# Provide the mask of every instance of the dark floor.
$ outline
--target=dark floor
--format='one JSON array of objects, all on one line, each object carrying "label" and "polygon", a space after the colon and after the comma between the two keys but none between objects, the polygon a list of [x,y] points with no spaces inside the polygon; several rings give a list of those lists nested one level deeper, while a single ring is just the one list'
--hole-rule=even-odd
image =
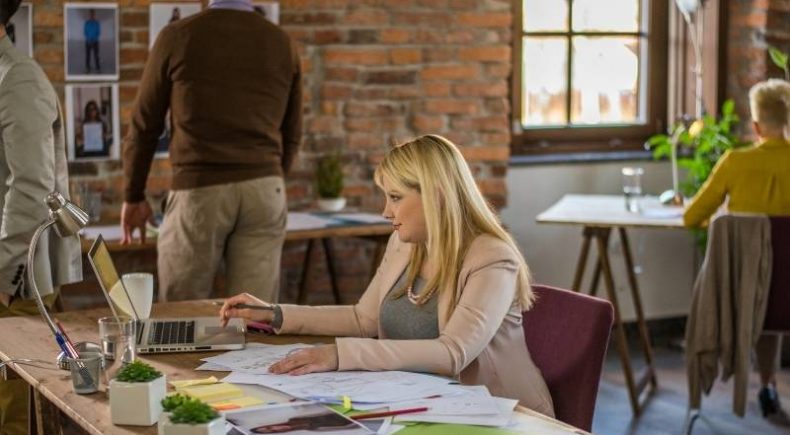
[{"label": "dark floor", "polygon": [[[667,345],[658,346],[654,349],[657,368],[658,389],[647,401],[642,415],[638,418],[633,418],[615,345],[610,345],[599,390],[592,433],[609,435],[628,434],[682,434],[688,406],[687,384],[683,356],[681,349]],[[703,397],[701,418],[695,423],[692,433],[696,435],[724,435],[747,434],[751,435],[790,434],[790,424],[785,419],[784,424],[770,422],[762,418],[756,399],[759,383],[757,373],[751,373],[746,415],[742,419],[732,413],[732,380],[726,383],[720,381],[715,384],[710,396]],[[790,410],[790,369],[784,368],[778,377],[778,387],[784,407]],[[630,354],[636,359],[637,352],[635,348]]]}]

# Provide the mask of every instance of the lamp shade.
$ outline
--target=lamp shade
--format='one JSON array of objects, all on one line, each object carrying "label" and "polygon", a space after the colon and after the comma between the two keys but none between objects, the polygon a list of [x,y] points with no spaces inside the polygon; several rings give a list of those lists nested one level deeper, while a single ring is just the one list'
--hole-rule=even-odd
[{"label": "lamp shade", "polygon": [[685,14],[691,14],[695,12],[701,5],[701,0],[675,0],[676,5],[681,12]]},{"label": "lamp shade", "polygon": [[83,210],[65,198],[58,192],[53,192],[46,196],[45,202],[50,209],[50,216],[54,221],[56,231],[60,237],[68,237],[76,234],[89,223],[89,215]]}]

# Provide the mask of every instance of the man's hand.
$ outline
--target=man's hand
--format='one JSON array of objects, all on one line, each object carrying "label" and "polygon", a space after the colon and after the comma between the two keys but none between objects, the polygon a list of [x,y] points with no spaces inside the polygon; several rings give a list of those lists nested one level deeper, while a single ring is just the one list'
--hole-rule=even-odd
[{"label": "man's hand", "polygon": [[121,215],[121,224],[123,235],[121,243],[126,244],[132,243],[134,230],[138,229],[140,233],[139,241],[141,244],[145,243],[146,229],[146,222],[153,222],[153,213],[148,202],[144,201],[133,203],[124,202],[122,206]]},{"label": "man's hand", "polygon": [[10,295],[6,293],[0,292],[0,305],[7,307],[10,305],[11,299],[11,295]]}]

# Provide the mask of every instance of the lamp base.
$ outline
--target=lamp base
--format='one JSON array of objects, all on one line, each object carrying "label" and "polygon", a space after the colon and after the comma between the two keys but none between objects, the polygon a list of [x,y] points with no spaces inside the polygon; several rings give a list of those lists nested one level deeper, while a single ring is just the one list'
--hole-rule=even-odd
[{"label": "lamp base", "polygon": [[660,202],[664,205],[681,206],[684,204],[684,200],[683,196],[679,192],[675,192],[675,191],[671,189],[662,193],[659,197]]},{"label": "lamp base", "polygon": [[[92,342],[77,342],[74,346],[78,353],[82,354],[83,352],[96,353],[102,354],[102,350],[100,345]],[[68,356],[61,352],[56,356],[56,362],[59,368],[63,370],[70,370],[68,359],[67,360]],[[104,360],[102,360],[102,367],[104,367]]]}]

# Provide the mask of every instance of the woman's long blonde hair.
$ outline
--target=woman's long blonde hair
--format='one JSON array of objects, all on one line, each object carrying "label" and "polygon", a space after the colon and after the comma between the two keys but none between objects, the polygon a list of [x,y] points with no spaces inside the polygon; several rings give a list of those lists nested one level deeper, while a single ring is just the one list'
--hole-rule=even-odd
[{"label": "woman's long blonde hair", "polygon": [[451,309],[457,304],[459,296],[456,292],[458,276],[469,246],[478,235],[485,234],[498,238],[508,244],[518,260],[517,290],[522,309],[526,310],[531,306],[533,299],[528,266],[512,238],[505,230],[478,188],[468,165],[457,147],[446,138],[436,135],[424,135],[394,148],[385,157],[375,172],[374,178],[377,185],[383,188],[384,180],[396,188],[415,190],[421,194],[428,236],[426,243],[414,244],[407,272],[407,285],[395,292],[396,297],[402,296],[408,286],[413,284],[423,263],[428,258],[437,271],[428,281],[418,298],[418,303],[424,303],[436,292],[453,291]]}]

